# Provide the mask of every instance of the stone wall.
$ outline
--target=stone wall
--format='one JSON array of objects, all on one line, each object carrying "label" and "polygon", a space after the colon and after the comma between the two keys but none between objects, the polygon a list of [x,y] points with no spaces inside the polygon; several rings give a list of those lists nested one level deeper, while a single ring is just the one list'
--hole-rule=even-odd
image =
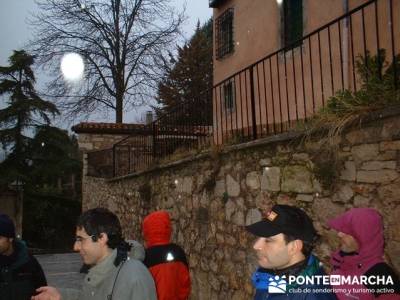
[{"label": "stone wall", "polygon": [[329,254],[336,244],[334,233],[327,230],[326,221],[352,207],[374,207],[384,216],[387,255],[397,270],[400,270],[400,120],[398,115],[363,124],[362,129],[355,129],[345,134],[337,151],[336,161],[317,150],[316,143],[301,143],[287,135],[280,136],[228,148],[223,151],[216,151],[142,173],[110,181],[86,177],[83,182],[83,197],[84,209],[99,206],[108,207],[120,216],[127,237],[141,240],[140,224],[146,214],[157,209],[166,209],[171,213],[174,223],[174,242],[182,245],[188,254],[193,284],[192,299],[250,299],[253,292],[249,277],[255,267],[255,259],[251,246],[255,238],[244,231],[243,226],[261,218],[261,210],[271,207],[275,203],[299,205],[312,216],[315,226],[323,238],[316,252],[327,263]]},{"label": "stone wall", "polygon": [[95,134],[87,133],[80,133],[79,136],[78,140],[80,149],[84,152],[98,150],[112,147],[112,145],[118,142],[127,136],[129,135],[125,134],[105,134],[99,133]]},{"label": "stone wall", "polygon": [[104,149],[110,149],[116,143],[120,141],[124,138],[128,136],[128,134],[115,134],[93,133],[79,133],[78,140],[79,148],[83,154],[83,173],[84,175],[88,174],[89,167],[88,164],[88,152],[92,152]]}]

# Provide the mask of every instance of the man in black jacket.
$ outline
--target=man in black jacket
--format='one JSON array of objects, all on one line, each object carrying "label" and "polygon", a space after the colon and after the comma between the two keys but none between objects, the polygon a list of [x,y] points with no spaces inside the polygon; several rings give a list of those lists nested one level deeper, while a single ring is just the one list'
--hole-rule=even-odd
[{"label": "man in black jacket", "polygon": [[30,254],[24,242],[16,239],[15,236],[15,227],[13,222],[10,217],[4,214],[0,214],[0,300],[29,300],[33,294],[34,296],[36,289],[47,284],[45,276],[43,271],[37,260]]}]

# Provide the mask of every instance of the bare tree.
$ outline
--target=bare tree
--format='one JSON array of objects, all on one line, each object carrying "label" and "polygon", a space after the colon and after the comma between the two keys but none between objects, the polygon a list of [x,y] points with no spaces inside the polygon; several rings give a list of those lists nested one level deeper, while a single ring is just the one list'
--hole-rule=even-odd
[{"label": "bare tree", "polygon": [[[179,30],[184,18],[183,12],[177,13],[171,5],[170,0],[36,0],[40,10],[38,14],[34,15],[31,23],[36,31],[30,44],[31,51],[36,55],[38,63],[50,71],[54,78],[48,86],[50,95],[56,99],[59,106],[67,115],[75,117],[81,115],[85,115],[105,109],[115,111],[117,124],[123,122],[123,110],[132,106],[144,104],[153,92],[160,72],[156,61],[161,53],[170,49],[180,32]],[[59,70],[60,60],[63,55],[70,52],[74,52],[83,56],[85,60],[85,74],[79,85],[72,86],[64,81]]]}]

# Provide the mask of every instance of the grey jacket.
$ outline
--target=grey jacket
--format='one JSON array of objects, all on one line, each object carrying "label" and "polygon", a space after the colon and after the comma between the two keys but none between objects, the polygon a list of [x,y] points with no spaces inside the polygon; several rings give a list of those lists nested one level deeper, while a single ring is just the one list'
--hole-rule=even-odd
[{"label": "grey jacket", "polygon": [[[110,256],[100,263],[92,267],[84,279],[81,290],[63,289],[59,289],[63,300],[87,300],[91,299],[98,300],[157,300],[156,291],[154,283],[150,273],[144,265],[138,260],[130,258],[116,268],[113,263],[116,257],[117,251],[114,249]],[[108,297],[112,294],[112,298]]]},{"label": "grey jacket", "polygon": [[141,244],[135,240],[126,240],[126,241],[131,247],[131,251],[129,252],[129,256],[131,259],[133,258],[143,262],[145,258],[145,250],[142,244]]}]

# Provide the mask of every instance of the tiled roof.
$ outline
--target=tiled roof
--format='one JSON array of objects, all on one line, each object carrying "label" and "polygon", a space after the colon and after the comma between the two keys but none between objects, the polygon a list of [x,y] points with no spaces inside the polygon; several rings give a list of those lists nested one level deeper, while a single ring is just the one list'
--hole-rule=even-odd
[{"label": "tiled roof", "polygon": [[[84,122],[73,126],[71,130],[76,133],[115,134],[128,134],[149,135],[153,135],[153,130],[152,125],[136,124],[112,123],[100,123]],[[190,135],[197,136],[206,136],[210,134],[212,128],[208,126],[195,126],[173,125],[161,125],[157,124],[155,125],[158,135],[179,135],[186,136]]]},{"label": "tiled roof", "polygon": [[99,133],[118,134],[122,134],[143,133],[148,131],[149,127],[143,124],[137,124],[115,123],[103,123],[87,122],[83,122],[75,125],[70,129],[76,133]]}]

